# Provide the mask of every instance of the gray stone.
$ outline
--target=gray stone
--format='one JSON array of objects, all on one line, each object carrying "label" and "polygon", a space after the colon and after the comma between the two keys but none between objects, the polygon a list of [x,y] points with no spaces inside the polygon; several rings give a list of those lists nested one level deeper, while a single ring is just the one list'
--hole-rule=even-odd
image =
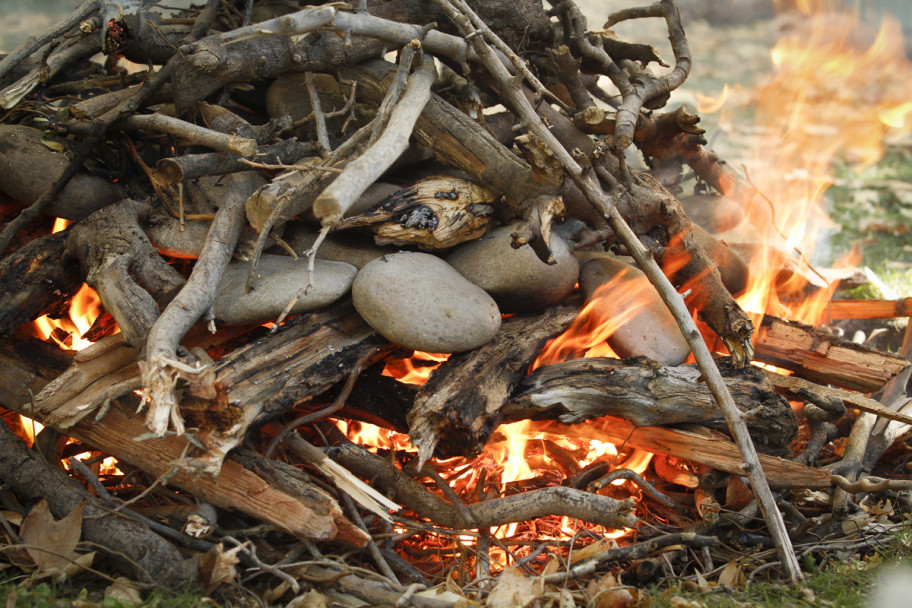
[{"label": "gray stone", "polygon": [[673,317],[645,275],[638,269],[612,257],[608,253],[600,257],[593,257],[583,265],[580,274],[580,289],[588,304],[596,297],[600,317],[619,322],[619,327],[607,338],[607,342],[620,357],[646,356],[668,366],[681,365],[686,359],[690,350]]},{"label": "gray stone", "polygon": [[[376,245],[371,237],[360,233],[350,232],[342,232],[328,235],[319,248],[316,254],[317,258],[348,263],[359,269],[363,268],[369,262],[382,256],[400,251],[398,247]],[[302,222],[294,222],[286,225],[283,239],[299,255],[311,248],[315,242],[318,234],[314,229]]]},{"label": "gray stone", "polygon": [[389,340],[405,347],[428,352],[459,352],[474,349],[490,341],[500,328],[501,316],[497,305],[490,296],[467,280],[443,260],[431,254],[412,252],[401,252],[379,258],[367,264],[358,274],[352,288],[354,306],[368,324]]},{"label": "gray stone", "polygon": [[[308,262],[306,258],[295,259],[289,256],[262,255],[257,268],[258,277],[253,281],[253,289],[245,294],[245,288],[250,262],[232,262],[226,270],[219,287],[214,306],[215,317],[228,324],[260,323],[276,319],[286,307],[293,296],[308,280]],[[355,267],[345,263],[320,260],[315,260],[313,284],[306,294],[298,299],[291,312],[295,314],[323,307],[335,301],[348,292],[357,272]]]},{"label": "gray stone", "polygon": [[566,242],[555,234],[551,234],[552,251],[556,264],[549,265],[541,261],[530,247],[512,248],[510,235],[515,229],[515,223],[493,229],[480,239],[462,245],[447,258],[448,263],[474,284],[482,288],[492,296],[504,312],[528,312],[540,310],[559,303],[572,292],[579,276],[579,265]]}]

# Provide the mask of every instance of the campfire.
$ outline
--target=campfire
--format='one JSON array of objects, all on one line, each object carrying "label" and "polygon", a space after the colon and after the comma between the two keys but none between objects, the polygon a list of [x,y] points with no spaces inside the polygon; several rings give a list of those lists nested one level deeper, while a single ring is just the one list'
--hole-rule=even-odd
[{"label": "campfire", "polygon": [[[0,62],[4,176],[0,241],[0,402],[4,416],[0,477],[23,506],[4,531],[8,544],[27,547],[3,559],[37,577],[73,574],[100,560],[138,584],[199,584],[207,594],[247,587],[271,602],[338,601],[342,593],[367,603],[442,608],[463,602],[524,606],[536,601],[631,603],[639,586],[666,575],[733,586],[760,573],[801,584],[799,556],[820,554],[824,536],[846,551],[874,543],[903,524],[898,495],[912,487],[883,457],[908,428],[909,329],[899,355],[858,344],[831,331],[835,320],[909,317],[911,300],[845,300],[836,291],[858,277],[856,256],[821,267],[813,250],[830,224],[822,204],[836,157],[867,164],[879,161],[885,137],[909,131],[908,66],[896,28],[887,23],[864,47],[855,22],[803,2],[772,54],[777,74],[759,89],[731,89],[692,108],[668,103],[696,65],[675,0],[588,19],[574,2],[495,2],[373,0],[289,9],[268,3],[218,2],[178,12],[92,1]],[[753,107],[751,155],[729,164],[710,149],[700,115],[724,128],[737,105]],[[622,25],[649,20],[668,35],[668,51],[618,36]]]}]

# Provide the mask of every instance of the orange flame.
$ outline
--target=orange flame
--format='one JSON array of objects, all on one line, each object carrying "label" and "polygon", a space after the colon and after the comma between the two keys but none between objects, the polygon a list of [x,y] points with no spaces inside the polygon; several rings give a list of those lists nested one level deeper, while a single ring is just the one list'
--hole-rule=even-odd
[{"label": "orange flame", "polygon": [[648,302],[648,297],[652,292],[653,288],[646,277],[631,277],[631,271],[622,271],[607,282],[599,286],[583,309],[567,330],[559,336],[548,341],[530,367],[531,371],[543,365],[560,362],[582,357],[618,357],[607,341],[620,327],[635,317]]},{"label": "orange flame", "polygon": [[52,319],[46,315],[35,320],[33,326],[43,340],[53,339],[62,348],[69,350],[81,350],[92,344],[92,341],[82,338],[82,335],[88,331],[101,312],[101,300],[95,291],[85,283],[72,299],[69,313],[71,319]]},{"label": "orange flame", "polygon": [[428,353],[416,350],[411,358],[389,358],[381,375],[390,376],[406,384],[421,385],[425,384],[434,370],[451,356],[447,353]]},{"label": "orange flame", "polygon": [[[742,201],[749,218],[743,225],[754,236],[748,240],[764,242],[763,253],[751,259],[750,285],[738,301],[744,309],[759,316],[766,313],[814,324],[825,319],[826,304],[838,284],[820,279],[807,261],[822,244],[818,238],[833,226],[822,207],[823,193],[833,182],[832,161],[838,156],[865,166],[876,162],[882,157],[884,136],[894,132],[909,132],[912,107],[912,66],[906,58],[899,26],[888,18],[870,43],[862,42],[863,27],[853,14],[826,12],[826,4],[820,0],[799,1],[798,9],[808,17],[796,22],[794,33],[781,39],[770,53],[779,73],[756,93],[750,107],[756,111],[758,131],[764,133],[748,166],[751,179],[765,196]],[[802,258],[801,267],[795,273],[783,272],[783,258]],[[857,251],[839,262],[844,265],[858,263]],[[806,295],[819,287],[811,300]]]}]

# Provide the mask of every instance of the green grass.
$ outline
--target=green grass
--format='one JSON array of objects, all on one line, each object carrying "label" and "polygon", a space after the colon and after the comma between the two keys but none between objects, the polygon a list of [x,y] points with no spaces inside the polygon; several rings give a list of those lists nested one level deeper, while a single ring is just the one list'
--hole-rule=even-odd
[{"label": "green grass", "polygon": [[857,245],[861,248],[864,265],[872,269],[891,293],[866,293],[857,295],[871,297],[904,297],[912,295],[912,150],[905,148],[889,148],[883,159],[875,165],[863,169],[846,165],[837,168],[837,182],[826,192],[829,199],[828,210],[832,219],[839,228],[831,235],[831,259]]}]

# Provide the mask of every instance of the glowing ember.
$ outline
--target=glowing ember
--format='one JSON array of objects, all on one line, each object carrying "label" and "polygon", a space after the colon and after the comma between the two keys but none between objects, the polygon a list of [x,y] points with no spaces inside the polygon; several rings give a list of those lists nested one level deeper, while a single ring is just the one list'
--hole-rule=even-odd
[{"label": "glowing ember", "polygon": [[381,375],[391,376],[406,384],[421,385],[426,383],[430,375],[440,364],[448,359],[450,355],[446,353],[428,353],[416,350],[411,358],[398,359],[394,358],[389,359]]}]

